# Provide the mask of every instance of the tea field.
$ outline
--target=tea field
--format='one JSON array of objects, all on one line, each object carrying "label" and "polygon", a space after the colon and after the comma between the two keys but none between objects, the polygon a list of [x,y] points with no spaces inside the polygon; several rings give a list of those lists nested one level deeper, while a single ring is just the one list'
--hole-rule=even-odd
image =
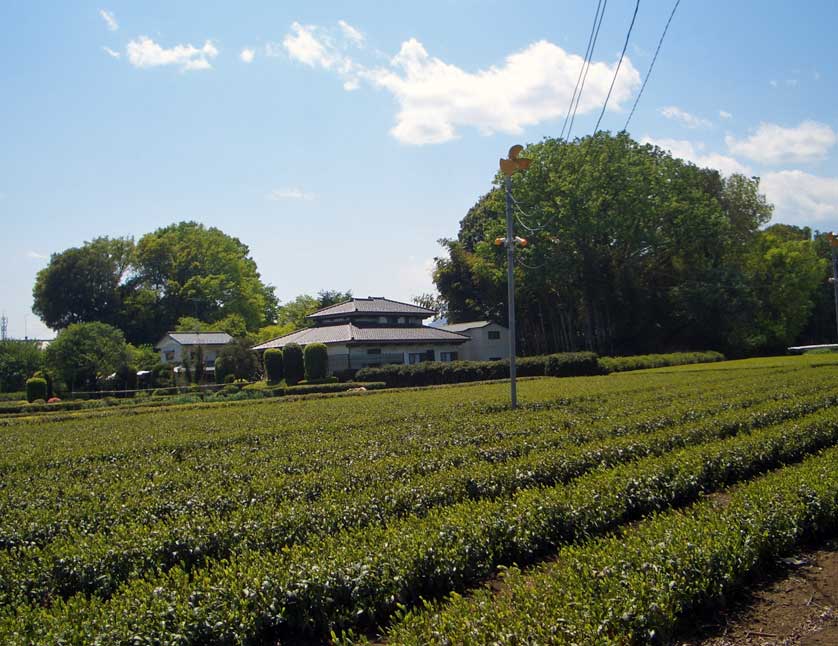
[{"label": "tea field", "polygon": [[817,355],[684,366],[595,377],[529,379],[519,383],[520,410],[507,409],[508,387],[500,383],[375,392],[297,401],[261,400],[152,409],[119,409],[0,419],[0,644],[129,644],[390,643],[394,644],[663,643],[694,613],[720,601],[760,567],[803,543],[834,536],[838,525],[838,357]]}]

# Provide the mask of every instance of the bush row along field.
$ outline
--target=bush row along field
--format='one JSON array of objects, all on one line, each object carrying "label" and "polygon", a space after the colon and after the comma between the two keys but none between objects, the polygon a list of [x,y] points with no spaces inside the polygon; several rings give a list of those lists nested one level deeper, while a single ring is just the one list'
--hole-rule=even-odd
[{"label": "bush row along field", "polygon": [[484,589],[467,598],[454,594],[446,605],[430,605],[420,612],[408,612],[388,634],[391,643],[423,645],[437,643],[460,644],[513,643],[666,643],[687,611],[717,602],[757,566],[790,550],[802,539],[835,531],[838,512],[838,449],[833,448],[819,457],[810,458],[798,467],[790,467],[738,487],[724,503],[711,499],[686,510],[660,514],[615,537],[563,549],[553,562],[524,574],[515,567],[503,577],[499,594]]},{"label": "bush row along field", "polygon": [[129,642],[137,634],[154,643],[255,642],[280,638],[326,639],[331,631],[369,630],[386,624],[394,611],[477,584],[503,566],[537,561],[566,543],[592,537],[655,510],[688,503],[701,494],[797,460],[838,442],[838,363],[820,357],[726,363],[721,371],[668,370],[581,379],[524,381],[521,386],[522,411],[508,411],[500,384],[372,394],[356,398],[193,407],[120,416],[90,413],[69,419],[20,422],[0,430],[5,450],[0,460],[0,638],[5,642]]}]

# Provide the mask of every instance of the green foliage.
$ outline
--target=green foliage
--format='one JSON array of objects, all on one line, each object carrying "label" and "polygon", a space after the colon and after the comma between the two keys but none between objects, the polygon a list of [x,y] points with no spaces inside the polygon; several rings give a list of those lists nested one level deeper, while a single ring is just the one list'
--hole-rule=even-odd
[{"label": "green foliage", "polygon": [[[396,364],[364,368],[358,371],[355,378],[359,381],[383,381],[391,387],[423,386],[509,378],[509,365],[507,360],[478,362],[470,361],[438,362],[424,362],[416,364]],[[576,376],[601,374],[596,355],[592,353],[567,353],[563,355],[518,358],[516,364],[518,376]]]},{"label": "green foliage", "polygon": [[[717,171],[697,167],[651,145],[641,145],[624,134],[601,133],[571,143],[551,138],[529,146],[524,155],[534,161],[528,171],[512,177],[513,195],[529,216],[520,216],[545,226],[527,236],[530,244],[520,250],[516,272],[519,348],[525,355],[584,349],[605,353],[631,354],[671,349],[717,347],[732,355],[783,349],[804,331],[816,304],[825,304],[823,265],[808,230],[779,224],[762,231],[773,210],[759,191],[759,180],[736,175],[724,179]],[[462,220],[457,240],[441,240],[447,252],[437,263],[434,278],[451,322],[480,319],[506,322],[505,250],[490,243],[497,236],[505,236],[504,193],[499,187],[480,198]]]},{"label": "green foliage", "polygon": [[265,350],[263,357],[265,375],[268,383],[275,384],[281,381],[283,377],[283,353],[281,349],[277,348],[270,348]]},{"label": "green foliage", "polygon": [[13,340],[0,341],[0,392],[19,391],[23,390],[27,378],[42,367],[43,361],[43,354],[36,344],[32,342]]},{"label": "green foliage", "polygon": [[36,377],[26,380],[26,398],[29,403],[33,402],[36,400],[46,400],[48,395],[47,383],[44,378]]},{"label": "green foliage", "polygon": [[134,247],[132,239],[99,237],[77,248],[72,248],[52,255],[47,266],[38,273],[33,290],[33,310],[49,328],[61,329],[71,324],[96,321],[118,326],[122,318],[122,303],[125,290],[123,281],[128,272]]},{"label": "green foliage", "polygon": [[[408,643],[435,616],[424,604],[449,599],[442,608],[459,608],[456,596],[513,564],[535,564],[565,547],[561,558],[545,568],[584,572],[585,589],[571,576],[556,577],[576,602],[565,605],[536,573],[532,595],[501,610],[510,640],[528,641],[522,630],[565,626],[541,610],[592,611],[618,642],[643,642],[652,628],[665,638],[672,619],[749,573],[755,553],[770,559],[812,530],[836,528],[836,449],[799,468],[782,468],[743,498],[729,490],[723,505],[682,526],[693,510],[652,519],[660,533],[638,543],[648,515],[691,504],[703,495],[798,461],[838,443],[838,360],[827,355],[736,362],[580,379],[533,379],[520,383],[521,410],[506,409],[507,388],[491,384],[363,394],[288,403],[264,398],[267,393],[307,394],[306,386],[220,394],[201,404],[193,394],[149,401],[162,408],[128,416],[125,401],[69,402],[92,409],[0,420],[6,442],[0,460],[4,514],[0,515],[0,641],[27,643],[247,643],[328,641],[330,632],[379,633],[389,622],[397,625],[388,643]],[[491,622],[493,599],[470,610],[478,632]],[[441,633],[460,644],[461,614],[453,613]],[[534,598],[543,602],[530,622],[521,621]],[[579,623],[578,641],[591,642],[583,626]],[[610,541],[607,552],[586,551]],[[322,384],[311,388],[338,388],[349,384]]]},{"label": "green foliage", "polygon": [[160,360],[160,356],[158,352],[154,350],[153,346],[149,344],[135,346],[131,344],[126,344],[126,350],[129,364],[133,366],[138,370],[153,370],[158,364]]},{"label": "green foliage", "polygon": [[255,353],[250,350],[249,342],[241,341],[234,341],[221,348],[215,361],[215,375],[217,383],[224,383],[228,375],[232,375],[238,380],[252,381],[256,378],[258,369],[258,360]]},{"label": "green foliage", "polygon": [[95,390],[98,386],[99,380],[115,372],[122,366],[126,364],[128,355],[123,333],[117,329],[104,323],[92,322],[72,324],[60,332],[54,341],[50,343],[45,352],[45,365],[72,390]]},{"label": "green foliage", "polygon": [[293,300],[278,308],[277,323],[282,328],[292,331],[313,326],[313,322],[305,318],[319,309],[352,299],[352,291],[342,292],[335,290],[321,290],[316,297],[308,295],[299,295]]},{"label": "green foliage", "polygon": [[672,366],[723,361],[725,357],[720,353],[712,351],[705,352],[679,353],[644,355],[638,355],[623,357],[599,357],[599,363],[603,370],[609,373]]},{"label": "green foliage", "polygon": [[310,343],[305,346],[304,351],[304,372],[306,381],[322,380],[326,378],[328,373],[328,360],[327,345],[320,343]]},{"label": "green foliage", "polygon": [[295,343],[290,343],[283,347],[283,367],[286,383],[290,386],[294,386],[304,378],[304,365],[303,352],[300,346]]}]

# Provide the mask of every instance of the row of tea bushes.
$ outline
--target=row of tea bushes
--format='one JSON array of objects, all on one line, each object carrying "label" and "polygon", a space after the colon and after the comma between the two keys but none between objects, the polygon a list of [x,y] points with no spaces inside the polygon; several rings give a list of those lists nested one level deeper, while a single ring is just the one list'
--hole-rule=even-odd
[{"label": "row of tea bushes", "polygon": [[447,603],[429,604],[422,610],[404,612],[399,622],[386,634],[390,643],[409,645],[513,643],[589,644],[669,643],[678,625],[689,612],[720,602],[758,568],[793,549],[802,539],[834,532],[838,525],[838,449],[833,448],[800,464],[767,475],[734,489],[723,503],[712,499],[697,504],[688,510],[668,512],[641,523],[619,535],[563,549],[554,561],[526,573],[514,567],[504,575],[496,590],[482,589],[466,597],[452,595]]}]

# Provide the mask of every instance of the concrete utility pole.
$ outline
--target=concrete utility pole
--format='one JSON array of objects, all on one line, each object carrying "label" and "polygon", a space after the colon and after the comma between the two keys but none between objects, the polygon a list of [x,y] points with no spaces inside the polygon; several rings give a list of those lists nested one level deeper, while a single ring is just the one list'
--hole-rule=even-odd
[{"label": "concrete utility pole", "polygon": [[838,331],[838,234],[834,233],[829,233],[832,260],[833,276],[829,280],[833,285],[836,316],[836,331]]},{"label": "concrete utility pole", "polygon": [[499,238],[494,241],[496,245],[505,244],[507,251],[508,305],[509,337],[509,363],[510,373],[511,409],[517,409],[516,358],[515,286],[514,281],[514,248],[516,244],[526,245],[527,240],[514,237],[512,214],[511,177],[517,170],[526,170],[530,164],[530,159],[519,159],[519,154],[524,150],[522,145],[514,145],[509,149],[509,159],[500,159],[500,170],[504,175],[506,223],[506,238]]}]

